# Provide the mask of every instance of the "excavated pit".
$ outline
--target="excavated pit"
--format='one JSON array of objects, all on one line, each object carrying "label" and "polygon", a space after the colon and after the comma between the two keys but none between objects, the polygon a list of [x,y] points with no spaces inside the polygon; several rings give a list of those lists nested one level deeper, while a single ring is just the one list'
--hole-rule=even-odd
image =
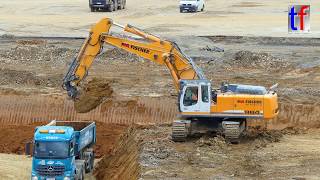
[{"label": "excavated pit", "polygon": [[[94,148],[95,150],[95,157],[99,160],[94,170],[94,177],[99,180],[106,179],[138,179],[140,171],[138,160],[140,146],[136,138],[136,131],[134,127],[129,127],[126,125],[114,124],[97,122],[97,142]],[[25,144],[31,141],[33,137],[35,127],[46,124],[48,122],[39,122],[25,125],[20,125],[2,124],[0,127],[0,153],[13,154],[24,154],[25,150]]]},{"label": "excavated pit", "polygon": [[[99,56],[88,77],[104,77],[89,81],[83,85],[82,96],[74,103],[66,98],[65,93],[60,87],[62,78],[67,68],[66,64],[71,60],[82,41],[46,40],[42,41],[24,40],[2,40],[3,45],[0,49],[0,64],[4,66],[0,73],[0,124],[0,153],[24,154],[24,143],[32,139],[34,127],[52,119],[73,121],[78,120],[96,120],[98,136],[96,147],[96,156],[101,159],[94,174],[99,179],[125,179],[138,178],[139,168],[136,162],[136,154],[142,154],[141,163],[150,167],[142,167],[142,177],[153,179],[168,177],[173,178],[181,176],[181,167],[190,167],[185,169],[186,177],[190,179],[189,173],[198,173],[195,177],[202,177],[203,171],[209,171],[208,176],[214,173],[208,170],[224,169],[223,174],[233,173],[225,179],[237,177],[257,179],[263,173],[277,174],[268,177],[275,177],[280,172],[288,172],[292,175],[307,166],[302,161],[302,166],[294,166],[304,153],[308,153],[316,146],[319,135],[317,130],[303,134],[309,128],[320,128],[319,111],[319,67],[314,60],[318,57],[315,47],[311,47],[308,40],[298,48],[294,48],[304,40],[294,39],[294,46],[287,44],[285,49],[277,45],[270,49],[270,45],[284,40],[240,37],[212,37],[211,39],[217,46],[226,48],[225,52],[207,54],[201,50],[200,43],[199,47],[185,47],[195,51],[190,54],[213,82],[214,86],[218,86],[218,82],[242,83],[269,86],[276,82],[280,84],[278,91],[280,106],[280,113],[278,117],[270,121],[253,120],[250,126],[259,126],[263,129],[252,129],[244,144],[236,146],[226,145],[222,138],[202,137],[199,142],[173,143],[170,139],[170,126],[157,126],[171,123],[176,117],[177,112],[176,101],[176,96],[170,76],[165,67],[160,67],[151,63],[115,50],[107,50],[103,55]],[[155,125],[156,129],[145,129],[139,136],[146,142],[142,145],[136,140],[134,130],[127,127],[132,124]],[[310,153],[310,157],[305,155],[305,161],[312,164],[308,167],[318,167],[317,162],[312,160],[320,155],[316,153]],[[278,167],[278,161],[291,158],[292,162],[287,162],[284,167]],[[297,149],[303,149],[301,141],[306,145],[306,151],[295,154]],[[302,50],[306,51],[305,58],[296,57]],[[113,89],[120,93],[114,98]],[[144,146],[144,152],[139,152],[140,146]],[[186,152],[174,152],[175,148]],[[275,158],[274,164],[267,162]],[[168,164],[167,170],[161,163]],[[260,51],[268,48],[268,52]],[[265,168],[260,167],[266,162]],[[292,171],[285,169],[289,166]],[[192,45],[197,43],[184,43]],[[294,151],[289,151],[291,146]]]},{"label": "excavated pit", "polygon": [[[34,133],[34,129],[38,126],[47,124],[49,122],[36,122],[38,123],[15,125],[2,123],[0,127],[0,153],[15,154],[24,154],[25,150],[25,143],[30,142],[33,138]],[[96,158],[100,158],[106,154],[111,153],[114,146],[117,142],[119,138],[127,128],[127,125],[114,124],[110,124],[98,122],[96,122],[97,128],[97,142],[95,146],[95,154]]]}]

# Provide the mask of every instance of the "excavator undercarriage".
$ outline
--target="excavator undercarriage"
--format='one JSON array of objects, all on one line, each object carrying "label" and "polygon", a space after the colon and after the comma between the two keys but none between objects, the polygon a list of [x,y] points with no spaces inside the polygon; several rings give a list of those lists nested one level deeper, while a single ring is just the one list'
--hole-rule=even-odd
[{"label": "excavator undercarriage", "polygon": [[193,136],[197,134],[202,134],[213,133],[218,134],[224,136],[227,141],[233,143],[239,143],[240,141],[241,136],[246,129],[246,119],[225,119],[227,118],[221,119],[223,118],[217,119],[211,119],[209,118],[205,119],[201,118],[203,119],[181,120],[176,120],[173,122],[172,129],[172,140],[176,142],[182,142],[186,141],[188,137]]}]

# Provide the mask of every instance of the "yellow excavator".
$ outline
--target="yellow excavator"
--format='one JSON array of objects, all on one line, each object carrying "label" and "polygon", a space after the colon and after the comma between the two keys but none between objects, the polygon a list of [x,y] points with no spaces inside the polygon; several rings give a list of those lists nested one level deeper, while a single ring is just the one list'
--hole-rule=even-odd
[{"label": "yellow excavator", "polygon": [[[73,61],[63,81],[63,86],[70,97],[74,99],[78,96],[79,85],[87,75],[88,71],[96,57],[101,51],[104,44],[108,44],[157,63],[167,67],[172,77],[174,85],[178,92],[178,108],[180,113],[177,118],[172,124],[172,139],[175,141],[185,141],[187,137],[196,133],[201,133],[210,131],[220,133],[224,135],[226,139],[232,142],[238,142],[239,138],[247,127],[247,120],[252,119],[271,119],[278,115],[278,104],[277,95],[274,89],[276,85],[269,89],[259,86],[223,83],[220,88],[212,88],[211,83],[205,76],[201,69],[180,49],[176,43],[168,40],[164,40],[159,38],[131,25],[122,26],[114,22],[108,18],[104,18],[92,27],[89,35],[84,42],[78,54]],[[134,34],[140,38],[135,38],[128,36],[118,36],[111,34],[110,29],[113,26],[118,27],[129,33]]]}]

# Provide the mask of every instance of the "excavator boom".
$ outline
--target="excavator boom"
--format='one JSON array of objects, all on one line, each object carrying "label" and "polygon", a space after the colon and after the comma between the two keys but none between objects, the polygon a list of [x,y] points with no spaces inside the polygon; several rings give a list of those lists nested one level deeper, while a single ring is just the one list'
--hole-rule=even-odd
[{"label": "excavator boom", "polygon": [[[161,39],[144,31],[130,25],[123,26],[115,23],[110,19],[105,18],[93,26],[88,37],[84,42],[77,56],[73,61],[64,79],[63,86],[67,91],[69,96],[75,99],[78,94],[78,87],[87,75],[90,68],[97,55],[101,52],[104,44],[108,44],[167,67],[172,77],[176,89],[179,93],[178,101],[179,113],[178,120],[173,121],[172,130],[172,139],[175,141],[184,141],[190,135],[197,132],[197,127],[201,127],[205,126],[208,131],[222,132],[226,138],[233,142],[237,142],[246,127],[246,119],[259,118],[271,119],[279,114],[278,107],[277,94],[271,90],[267,91],[266,87],[236,84],[225,84],[219,89],[212,89],[210,81],[206,79],[201,69],[186,55],[181,50],[177,44],[171,41]],[[122,28],[125,32],[140,37],[136,38],[124,35],[118,36],[110,33],[110,29],[113,25]],[[276,88],[273,85],[272,89]],[[200,132],[204,131],[200,129]]]},{"label": "excavator boom", "polygon": [[[63,81],[63,87],[67,90],[69,97],[76,98],[78,94],[78,87],[81,81],[86,77],[91,66],[97,55],[101,52],[104,43],[117,47],[144,58],[155,62],[159,64],[167,66],[173,79],[175,87],[179,92],[179,81],[183,80],[206,79],[201,69],[186,55],[182,51],[176,43],[171,41],[163,40],[157,37],[130,25],[122,26],[113,22],[111,19],[105,18],[92,27],[88,37],[84,42],[78,54],[72,63]],[[122,28],[126,32],[133,34],[140,37],[139,39],[135,38],[130,38],[118,37],[110,33],[110,29],[112,25]]]}]

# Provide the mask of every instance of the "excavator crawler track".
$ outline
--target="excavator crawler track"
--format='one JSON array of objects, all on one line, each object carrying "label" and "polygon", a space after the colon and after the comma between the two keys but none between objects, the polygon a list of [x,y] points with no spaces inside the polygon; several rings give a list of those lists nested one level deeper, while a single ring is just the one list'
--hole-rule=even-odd
[{"label": "excavator crawler track", "polygon": [[186,141],[187,137],[189,133],[188,131],[190,123],[189,121],[185,121],[177,120],[178,121],[174,121],[172,127],[172,140],[176,142],[182,142]]},{"label": "excavator crawler track", "polygon": [[223,121],[222,123],[223,133],[225,137],[226,140],[232,143],[239,143],[240,141],[240,135],[242,134],[243,130],[241,127],[241,123],[240,122],[232,121]]}]

